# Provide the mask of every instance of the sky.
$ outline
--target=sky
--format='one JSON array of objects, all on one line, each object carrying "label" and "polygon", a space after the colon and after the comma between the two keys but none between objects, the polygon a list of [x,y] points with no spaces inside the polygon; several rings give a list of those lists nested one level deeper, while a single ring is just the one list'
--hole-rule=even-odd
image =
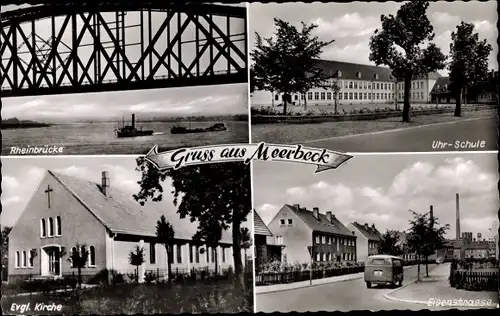
[{"label": "sky", "polygon": [[[136,164],[135,160],[136,156],[99,156],[89,157],[67,156],[65,157],[40,157],[10,158],[2,157],[2,192],[1,196],[2,210],[0,217],[1,226],[10,226],[14,225],[41,181],[47,170],[61,173],[97,183],[101,182],[101,171],[108,171],[111,185],[130,194],[138,193],[140,188],[137,183],[141,178],[141,173],[135,170]],[[167,179],[163,184],[164,194],[162,203],[166,210],[174,210],[178,209],[173,205],[172,183]],[[250,227],[252,222],[245,222],[243,227]]]},{"label": "sky", "polygon": [[[243,114],[248,113],[247,85],[208,86],[91,94],[82,94],[17,98],[3,99],[2,118],[32,119],[55,122],[81,119],[85,120],[102,118],[115,120],[123,115],[129,116],[131,111],[152,116],[200,115]],[[190,23],[180,37],[183,63],[189,66],[196,56],[195,29],[194,24]],[[141,31],[139,27],[128,27],[125,33],[125,52],[131,63],[137,62],[141,55],[140,39]],[[230,30],[234,45],[244,52],[245,42],[241,40],[246,27],[244,19],[230,18]],[[40,19],[36,24],[37,46],[45,46],[41,40],[50,41],[52,35],[50,19]],[[161,55],[167,47],[167,31],[172,39],[178,34],[177,17],[175,17],[155,45],[155,50]],[[83,37],[77,52],[86,66],[93,51],[93,39],[87,32]],[[58,47],[58,52],[65,61],[72,49],[71,21],[61,39],[62,43]],[[156,34],[166,16],[166,12],[153,12],[151,20],[152,33]],[[131,11],[125,15],[125,26],[132,26],[140,23],[140,13]],[[108,55],[112,56],[113,48],[105,29],[101,26],[101,41]],[[200,71],[202,72],[208,68],[210,61],[210,53],[208,48],[200,59]],[[215,15],[213,20],[223,33],[227,34],[226,18]],[[214,72],[227,70],[227,59],[222,55],[214,66]],[[31,23],[27,23],[20,25],[27,37],[31,38]],[[231,49],[230,54],[240,66],[244,66],[245,62]],[[103,13],[103,18],[112,24],[116,19],[113,13]],[[154,76],[163,76],[168,74],[167,67],[161,66]],[[179,67],[174,57],[166,60],[174,71]],[[110,69],[103,80],[116,80],[116,77]],[[19,58],[29,63],[32,55],[19,53]],[[6,51],[2,56],[5,67],[11,52]],[[11,5],[2,7],[2,11],[9,11],[20,7]],[[145,48],[148,44],[148,27],[144,29]],[[65,17],[56,17],[57,31]],[[145,75],[150,73],[148,60],[144,61]],[[93,63],[88,70],[90,77],[95,76]],[[77,23],[81,29],[83,25],[82,18],[78,17]],[[102,56],[102,73],[107,64]],[[208,28],[208,23],[200,18],[200,23]],[[178,55],[178,44],[171,49]],[[144,13],[144,22],[148,24],[148,15]],[[18,33],[18,44],[24,41]],[[69,79],[64,79],[62,84],[69,84]],[[20,47],[19,52],[26,51],[26,47]],[[181,23],[187,18],[181,14]],[[2,87],[6,88],[9,82],[5,81]],[[62,68],[58,68],[55,72],[62,73]],[[12,77],[12,66],[8,74]],[[201,32],[200,39],[206,39]],[[154,66],[158,58],[153,58]],[[214,31],[214,37],[220,36]],[[65,48],[63,44],[68,45],[69,49]],[[215,57],[218,51],[214,50]]]},{"label": "sky", "polygon": [[131,113],[135,113],[141,117],[149,116],[151,117],[196,115],[231,115],[248,113],[248,91],[247,84],[234,84],[221,86],[204,86],[177,88],[127,91],[103,93],[56,95],[51,95],[31,97],[7,98],[3,99],[2,110],[2,118],[6,119],[14,117],[21,119],[51,122],[85,120],[91,119],[96,120],[120,119],[122,116],[129,117]]},{"label": "sky", "polygon": [[254,161],[254,207],[265,223],[269,223],[284,204],[298,204],[311,210],[315,207],[319,207],[320,214],[330,210],[345,225],[351,222],[374,224],[382,233],[389,229],[403,231],[409,228],[409,220],[413,218],[409,210],[419,213],[428,213],[431,204],[440,225],[451,224],[446,237],[454,238],[456,233],[455,216],[455,194],[460,193],[461,232],[482,233],[483,239],[495,236],[490,230],[498,220],[497,216],[499,201],[497,186],[498,180],[497,155],[484,153],[470,154],[412,154],[406,155],[358,155],[336,169],[313,174],[315,166],[302,164]]},{"label": "sky", "polygon": [[[402,4],[395,2],[353,2],[349,3],[298,3],[272,4],[250,3],[249,10],[250,49],[255,46],[255,31],[265,38],[273,36],[275,29],[273,19],[279,18],[299,27],[301,22],[318,24],[315,34],[322,40],[336,40],[330,46],[324,49],[321,58],[349,62],[365,64],[373,64],[368,60],[369,54],[369,39],[375,29],[381,27],[380,16],[384,15],[395,14]],[[494,47],[489,59],[490,69],[498,70],[497,57],[497,6],[496,1],[481,2],[477,1],[464,2],[458,1],[449,2],[439,1],[431,2],[426,14],[434,28],[435,36],[434,42],[441,49],[444,54],[448,54],[451,40],[451,33],[461,21],[474,23],[481,39],[486,39]],[[447,75],[448,70],[441,70],[440,74]]]}]

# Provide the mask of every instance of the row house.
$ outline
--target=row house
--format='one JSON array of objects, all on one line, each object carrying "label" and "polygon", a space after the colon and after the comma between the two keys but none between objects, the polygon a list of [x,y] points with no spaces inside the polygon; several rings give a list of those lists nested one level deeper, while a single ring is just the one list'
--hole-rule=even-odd
[{"label": "row house", "polygon": [[271,221],[268,226],[273,235],[279,236],[280,241],[283,245],[283,256],[290,262],[309,262],[312,258],[312,261],[317,262],[336,261],[334,262],[351,261],[356,261],[356,236],[345,226],[329,211],[324,214],[319,212],[319,208],[315,207],[311,210],[302,207],[298,204],[291,205],[285,204]]},{"label": "row house", "polygon": [[366,223],[365,224],[361,224],[357,222],[354,222],[347,225],[348,229],[354,232],[354,233],[357,238],[357,257],[358,261],[366,262],[368,256],[379,254],[378,251],[378,246],[383,239],[382,235],[376,228],[374,224],[370,225]]}]

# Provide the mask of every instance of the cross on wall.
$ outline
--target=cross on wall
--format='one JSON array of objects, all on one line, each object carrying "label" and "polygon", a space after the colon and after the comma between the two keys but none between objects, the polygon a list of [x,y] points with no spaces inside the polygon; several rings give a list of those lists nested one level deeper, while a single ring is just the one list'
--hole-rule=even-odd
[{"label": "cross on wall", "polygon": [[45,189],[45,193],[47,193],[48,203],[48,208],[52,207],[49,205],[51,205],[50,202],[51,201],[50,198],[50,193],[54,191],[53,190],[49,184],[46,191]]}]

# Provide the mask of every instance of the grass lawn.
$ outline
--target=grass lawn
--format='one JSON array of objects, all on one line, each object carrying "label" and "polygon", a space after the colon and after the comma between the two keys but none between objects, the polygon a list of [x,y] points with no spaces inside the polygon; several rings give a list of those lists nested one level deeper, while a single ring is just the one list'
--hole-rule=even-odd
[{"label": "grass lawn", "polygon": [[489,110],[469,111],[464,111],[461,117],[454,117],[452,113],[438,114],[432,115],[411,117],[411,123],[403,123],[400,117],[389,118],[370,121],[357,121],[331,122],[307,124],[262,124],[252,125],[252,142],[267,142],[293,144],[311,140],[321,139],[327,137],[333,137],[360,134],[416,126],[457,121],[473,118],[483,118],[494,117],[498,114],[496,109]]},{"label": "grass lawn", "polygon": [[[11,310],[15,303],[17,305],[30,303],[29,315],[37,312],[33,310],[36,303],[54,304],[62,304],[62,314],[128,314],[177,313],[226,313],[253,312],[253,290],[251,282],[247,282],[247,289],[246,293],[234,286],[232,281],[211,281],[188,284],[123,284],[110,287],[101,287],[84,290],[80,296],[79,305],[76,296],[69,293],[61,293],[45,295],[10,297],[2,297],[1,307],[4,312],[10,314],[15,313]],[[49,312],[43,314],[56,314],[61,312]]]}]

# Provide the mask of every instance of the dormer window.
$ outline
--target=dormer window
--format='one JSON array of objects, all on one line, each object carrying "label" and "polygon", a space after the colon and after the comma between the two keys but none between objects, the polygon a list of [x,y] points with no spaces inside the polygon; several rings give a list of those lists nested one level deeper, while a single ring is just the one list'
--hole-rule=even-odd
[{"label": "dormer window", "polygon": [[379,77],[378,73],[375,73],[374,75],[374,79],[377,80],[379,79]]},{"label": "dormer window", "polygon": [[356,75],[357,78],[360,79],[362,78],[362,76],[361,72],[357,72]]},{"label": "dormer window", "polygon": [[337,70],[336,74],[337,78],[341,78],[342,76],[342,71],[341,70]]}]

